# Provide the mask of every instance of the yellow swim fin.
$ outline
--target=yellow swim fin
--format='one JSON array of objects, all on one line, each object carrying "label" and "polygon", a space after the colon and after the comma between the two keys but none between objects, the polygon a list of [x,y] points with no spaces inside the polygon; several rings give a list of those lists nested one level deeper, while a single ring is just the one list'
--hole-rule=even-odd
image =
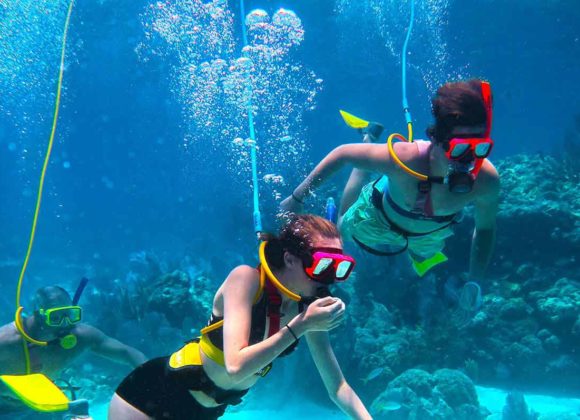
[{"label": "yellow swim fin", "polygon": [[430,270],[434,267],[448,260],[447,256],[440,251],[431,257],[420,262],[416,261],[413,257],[411,257],[412,265],[415,272],[421,277],[422,277]]},{"label": "yellow swim fin", "polygon": [[66,411],[69,407],[69,401],[65,394],[49,379],[44,374],[31,374],[29,375],[1,375],[0,380],[5,383],[12,392],[24,403],[29,407],[37,411],[46,412]]},{"label": "yellow swim fin", "polygon": [[342,117],[346,124],[352,128],[359,129],[365,128],[369,125],[369,121],[366,121],[347,112],[343,110],[339,110],[340,113]]}]

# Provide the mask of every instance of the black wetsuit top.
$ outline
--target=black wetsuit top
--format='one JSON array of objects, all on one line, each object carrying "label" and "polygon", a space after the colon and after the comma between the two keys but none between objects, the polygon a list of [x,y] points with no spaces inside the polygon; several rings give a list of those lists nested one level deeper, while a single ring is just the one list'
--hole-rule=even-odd
[{"label": "black wetsuit top", "polygon": [[[266,333],[267,318],[269,305],[268,291],[264,288],[261,296],[257,303],[252,306],[252,315],[249,342],[249,346],[263,341]],[[221,327],[206,333],[206,335],[214,346],[223,351],[223,327]],[[278,357],[283,357],[288,355],[294,351],[299,341],[296,341],[281,353]],[[208,322],[208,326],[212,325],[224,319],[212,313]]]}]

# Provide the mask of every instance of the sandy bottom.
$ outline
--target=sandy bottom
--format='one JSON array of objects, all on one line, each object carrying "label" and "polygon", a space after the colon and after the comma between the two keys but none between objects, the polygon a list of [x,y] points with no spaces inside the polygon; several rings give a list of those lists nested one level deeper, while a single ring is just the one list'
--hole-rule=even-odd
[{"label": "sandy bottom", "polygon": [[[541,415],[552,414],[577,414],[580,420],[580,399],[576,398],[563,398],[552,396],[536,394],[524,394],[525,399],[529,409]],[[492,413],[501,413],[505,404],[506,398],[508,391],[500,389],[481,387],[477,386],[476,389],[478,394],[480,405],[484,406],[489,409]]]},{"label": "sandy bottom", "polygon": [[[263,419],[290,420],[323,419],[327,420],[344,419],[344,415],[339,410],[332,410],[309,403],[302,402],[295,410],[290,407],[285,407],[281,410],[248,410],[236,413],[229,413],[222,417],[225,420]],[[533,394],[525,394],[525,398],[529,408],[539,414],[577,414],[580,420],[580,399],[572,398],[560,398],[552,396]],[[477,391],[481,405],[487,408],[494,414],[501,414],[508,391],[499,389],[482,387],[477,386]],[[94,420],[106,420],[107,405],[92,405],[91,414]]]},{"label": "sandy bottom", "polygon": [[[295,410],[286,407],[282,410],[246,410],[242,412],[235,413],[228,413],[220,419],[226,420],[265,419],[287,420],[306,419],[323,419],[328,420],[343,419],[346,417],[338,410],[329,410],[325,407],[321,407],[310,403],[302,403]],[[90,411],[91,415],[94,420],[107,420],[107,405],[92,405]]]}]

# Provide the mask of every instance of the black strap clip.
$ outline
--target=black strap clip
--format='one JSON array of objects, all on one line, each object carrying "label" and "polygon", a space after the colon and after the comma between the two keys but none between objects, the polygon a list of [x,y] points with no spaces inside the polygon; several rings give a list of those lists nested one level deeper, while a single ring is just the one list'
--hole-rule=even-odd
[{"label": "black strap clip", "polygon": [[271,363],[267,365],[266,366],[256,373],[256,375],[263,377],[264,377],[269,373],[272,368],[273,364]]},{"label": "black strap clip", "polygon": [[430,192],[432,187],[432,185],[431,181],[420,181],[418,184],[418,189],[419,193],[424,194],[426,194]]}]

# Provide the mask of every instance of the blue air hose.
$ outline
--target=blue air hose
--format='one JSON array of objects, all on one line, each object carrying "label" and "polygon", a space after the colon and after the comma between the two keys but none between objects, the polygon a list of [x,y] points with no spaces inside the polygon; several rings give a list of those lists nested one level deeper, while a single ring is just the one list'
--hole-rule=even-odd
[{"label": "blue air hose", "polygon": [[337,215],[338,217],[337,208],[333,197],[329,197],[327,198],[326,207],[326,213],[325,215],[326,219],[336,224],[337,222]]},{"label": "blue air hose", "polygon": [[[251,143],[251,158],[252,174],[253,196],[253,220],[254,230],[257,235],[261,234],[262,229],[261,214],[259,206],[259,188],[258,181],[257,158],[256,143],[254,123],[252,109],[252,97],[249,95],[247,106],[248,112],[248,120]],[[245,48],[248,44],[245,20],[245,15],[244,0],[240,0],[240,17],[242,29],[243,44]],[[246,55],[243,49],[242,51],[242,56]],[[247,87],[251,90],[249,82]]]},{"label": "blue air hose", "polygon": [[[402,52],[402,87],[403,109],[405,117],[407,124],[412,124],[412,119],[407,98],[406,85],[406,62],[408,42],[409,42],[414,20],[414,0],[410,0],[411,8],[411,13],[410,20]],[[411,139],[408,140],[411,141]]]}]

